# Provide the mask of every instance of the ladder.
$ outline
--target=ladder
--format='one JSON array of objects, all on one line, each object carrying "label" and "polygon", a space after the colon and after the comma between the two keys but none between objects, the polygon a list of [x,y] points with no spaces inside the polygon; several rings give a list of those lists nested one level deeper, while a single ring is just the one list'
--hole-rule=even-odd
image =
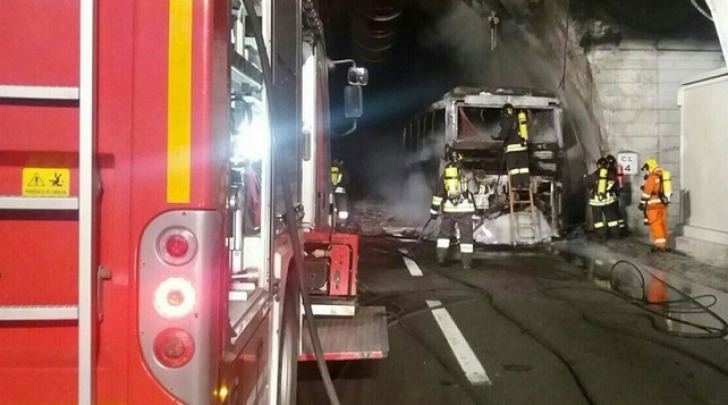
[{"label": "ladder", "polygon": [[[517,190],[512,187],[511,176],[509,173],[508,178],[509,204],[509,217],[511,245],[532,245],[536,243],[539,238],[539,229],[537,216],[533,193],[534,189],[534,183],[530,180],[527,190],[519,189]],[[528,194],[528,199],[521,199],[522,194],[526,190]],[[523,205],[528,206],[523,210],[517,209]]]},{"label": "ladder", "polygon": [[[78,301],[76,305],[10,305],[0,306],[0,329],[6,321],[34,322],[76,321],[78,330],[78,404],[89,405],[93,403],[93,377],[95,336],[93,332],[97,321],[94,302],[96,294],[95,287],[101,272],[97,273],[95,253],[96,236],[95,231],[98,191],[95,155],[95,117],[96,103],[95,99],[96,27],[96,0],[79,0],[79,62],[78,87],[22,85],[0,84],[0,106],[8,100],[77,102],[78,108],[79,127],[78,140],[78,196],[64,197],[42,197],[0,196],[0,210],[7,211],[44,211],[49,213],[74,211],[78,212]],[[43,108],[57,108],[51,103],[45,103]]]}]

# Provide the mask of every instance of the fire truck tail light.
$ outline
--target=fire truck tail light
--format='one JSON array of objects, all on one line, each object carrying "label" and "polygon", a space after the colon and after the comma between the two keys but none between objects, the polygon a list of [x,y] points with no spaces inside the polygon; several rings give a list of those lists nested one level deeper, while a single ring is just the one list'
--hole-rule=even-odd
[{"label": "fire truck tail light", "polygon": [[[138,244],[136,309],[137,313],[137,337],[144,364],[155,382],[179,403],[190,404],[208,404],[218,381],[218,361],[223,353],[220,347],[222,342],[216,334],[221,319],[218,312],[224,302],[219,300],[227,280],[223,277],[226,264],[220,254],[225,245],[225,218],[219,210],[211,209],[173,209],[162,212],[150,220],[144,229]],[[189,375],[194,375],[194,383],[190,383]],[[223,403],[217,398],[213,398],[215,403]]]},{"label": "fire truck tail light", "polygon": [[160,236],[157,245],[157,250],[161,259],[168,264],[173,265],[182,265],[191,261],[197,252],[197,240],[194,234],[187,229],[179,227],[175,227],[165,230]]},{"label": "fire truck tail light", "polygon": [[189,248],[189,244],[187,240],[183,236],[179,235],[173,235],[166,239],[165,246],[166,250],[169,255],[177,258],[182,257],[188,252]]},{"label": "fire truck tail light", "polygon": [[197,299],[195,290],[191,283],[183,278],[173,277],[165,280],[159,285],[154,294],[153,301],[156,311],[162,316],[169,319],[174,319],[184,317],[194,309]]},{"label": "fire truck tail light", "polygon": [[194,355],[195,349],[194,341],[188,332],[178,328],[168,328],[159,333],[154,341],[154,354],[159,363],[166,367],[173,368],[181,367],[188,363]]}]

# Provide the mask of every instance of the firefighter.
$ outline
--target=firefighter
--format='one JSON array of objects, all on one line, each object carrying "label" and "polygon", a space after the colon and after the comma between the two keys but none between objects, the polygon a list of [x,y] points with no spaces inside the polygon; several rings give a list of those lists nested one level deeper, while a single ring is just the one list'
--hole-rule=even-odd
[{"label": "firefighter", "polygon": [[472,264],[473,244],[473,221],[472,217],[475,211],[474,197],[468,188],[468,182],[461,164],[462,156],[452,148],[448,148],[447,155],[448,162],[437,184],[432,199],[431,212],[431,218],[436,219],[442,211],[442,218],[436,251],[438,264],[444,264],[450,244],[451,237],[455,236],[456,225],[460,235],[460,246],[461,260],[463,269],[470,269]]},{"label": "firefighter", "polygon": [[330,209],[334,226],[346,226],[349,217],[348,208],[348,198],[346,188],[346,183],[343,170],[344,163],[339,159],[335,159],[332,163],[330,172],[332,191],[330,198]]},{"label": "firefighter", "polygon": [[587,184],[590,186],[590,194],[589,203],[592,213],[593,225],[594,231],[598,239],[602,239],[608,236],[615,236],[618,234],[619,222],[619,217],[617,209],[615,187],[616,179],[609,169],[609,161],[605,158],[600,158],[597,162],[597,168],[592,174],[585,176]]},{"label": "firefighter", "polygon": [[336,159],[332,162],[331,169],[331,182],[334,187],[342,183],[343,177],[343,163],[340,159]]},{"label": "firefighter", "polygon": [[667,224],[667,210],[671,189],[671,183],[669,180],[669,172],[665,171],[659,167],[658,162],[653,158],[648,158],[640,169],[646,172],[644,185],[641,187],[642,191],[642,197],[638,208],[645,213],[646,224],[650,226],[650,231],[654,244],[651,250],[654,252],[665,252],[666,248],[668,235]]},{"label": "firefighter", "polygon": [[501,117],[500,122],[501,130],[495,139],[504,141],[504,156],[507,170],[511,184],[514,189],[523,189],[529,187],[530,183],[530,175],[527,144],[528,132],[526,115],[525,111],[517,111],[510,103],[506,103],[501,110]]},{"label": "firefighter", "polygon": [[620,198],[624,182],[624,178],[621,166],[617,164],[617,160],[613,155],[609,154],[606,158],[609,172],[615,180],[612,192],[616,196],[614,206],[609,208],[617,213],[618,221],[619,236],[628,236],[628,230],[626,224],[626,212],[622,208]]}]

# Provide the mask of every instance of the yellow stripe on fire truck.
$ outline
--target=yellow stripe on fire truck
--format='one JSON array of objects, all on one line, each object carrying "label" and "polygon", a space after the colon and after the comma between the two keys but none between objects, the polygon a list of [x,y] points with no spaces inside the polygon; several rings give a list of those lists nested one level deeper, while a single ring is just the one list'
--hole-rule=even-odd
[{"label": "yellow stripe on fire truck", "polygon": [[167,203],[188,203],[190,199],[191,167],[191,99],[192,67],[192,34],[193,0],[170,0],[169,9],[169,45],[168,68],[168,98],[167,175]]}]

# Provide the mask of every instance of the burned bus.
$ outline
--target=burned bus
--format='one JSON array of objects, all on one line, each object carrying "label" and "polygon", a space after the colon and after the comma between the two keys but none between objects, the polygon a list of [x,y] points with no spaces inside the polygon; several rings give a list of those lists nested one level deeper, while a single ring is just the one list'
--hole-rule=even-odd
[{"label": "burned bus", "polygon": [[[477,211],[475,219],[475,242],[482,244],[528,245],[548,242],[561,234],[561,173],[564,150],[561,103],[550,91],[520,88],[457,87],[435,102],[422,114],[416,117],[405,126],[403,133],[403,147],[407,154],[410,170],[423,171],[434,187],[444,169],[446,147],[453,148],[461,154],[469,189],[475,196]],[[510,103],[517,111],[525,113],[528,130],[527,147],[531,180],[529,189],[524,193],[509,189],[503,141],[499,140],[501,108]]]}]

